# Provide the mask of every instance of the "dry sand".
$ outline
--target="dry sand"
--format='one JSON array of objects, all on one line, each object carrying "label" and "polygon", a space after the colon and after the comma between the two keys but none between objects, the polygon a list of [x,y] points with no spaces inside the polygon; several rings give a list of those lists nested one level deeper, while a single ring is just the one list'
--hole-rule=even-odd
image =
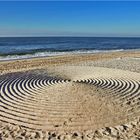
[{"label": "dry sand", "polygon": [[9,140],[20,140],[24,139],[41,140],[45,139],[54,140],[58,139],[63,140],[69,140],[73,139],[78,140],[122,140],[120,139],[129,140],[140,140],[140,59],[140,51],[134,52],[121,52],[100,54],[82,55],[61,56],[55,57],[12,61],[0,62],[0,135],[0,139]]}]

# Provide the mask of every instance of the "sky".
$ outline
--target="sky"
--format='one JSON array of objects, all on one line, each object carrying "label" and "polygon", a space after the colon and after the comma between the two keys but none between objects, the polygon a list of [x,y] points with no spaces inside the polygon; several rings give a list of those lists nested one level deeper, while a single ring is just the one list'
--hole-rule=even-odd
[{"label": "sky", "polygon": [[115,36],[140,36],[140,1],[113,1],[71,1],[15,1],[0,1],[0,36],[106,36],[110,37]]}]

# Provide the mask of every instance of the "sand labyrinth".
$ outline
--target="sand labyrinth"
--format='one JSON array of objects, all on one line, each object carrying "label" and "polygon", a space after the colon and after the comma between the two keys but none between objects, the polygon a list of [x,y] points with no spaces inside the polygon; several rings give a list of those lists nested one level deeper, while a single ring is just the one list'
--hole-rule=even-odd
[{"label": "sand labyrinth", "polygon": [[[63,129],[70,130],[75,130],[80,129],[85,130],[93,127],[98,128],[104,126],[112,125],[121,123],[122,120],[125,120],[126,115],[128,120],[135,117],[140,115],[140,81],[127,79],[107,78],[94,78],[82,80],[75,80],[75,81],[42,75],[40,74],[38,75],[30,73],[13,73],[11,74],[7,74],[0,77],[0,120],[5,123],[10,123],[15,125],[19,125],[30,129],[59,130]],[[127,114],[123,114],[124,112],[120,110],[120,114],[118,114],[116,106],[112,107],[112,104],[108,104],[107,100],[104,105],[100,96],[110,100],[117,103],[121,105],[122,109]],[[92,88],[93,86],[97,96],[93,96]],[[98,89],[105,90],[107,92],[100,92],[98,96]],[[115,123],[111,123],[110,120],[114,120]],[[110,115],[116,112],[113,117]],[[91,88],[89,91],[87,90],[90,86]],[[79,85],[80,89],[77,88]],[[111,108],[113,110],[108,110]]]}]

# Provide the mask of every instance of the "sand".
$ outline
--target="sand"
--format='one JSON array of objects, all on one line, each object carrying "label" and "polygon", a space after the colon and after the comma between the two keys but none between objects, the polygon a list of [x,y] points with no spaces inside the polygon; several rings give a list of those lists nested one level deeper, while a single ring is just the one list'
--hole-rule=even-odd
[{"label": "sand", "polygon": [[11,61],[0,62],[0,138],[5,140],[26,139],[43,140],[45,139],[54,140],[58,139],[63,140],[72,140],[70,139],[85,140],[110,140],[133,139],[135,140],[140,139],[140,82],[140,51],[132,52],[123,52],[107,53],[84,55],[56,56],[58,57],[40,58]]}]

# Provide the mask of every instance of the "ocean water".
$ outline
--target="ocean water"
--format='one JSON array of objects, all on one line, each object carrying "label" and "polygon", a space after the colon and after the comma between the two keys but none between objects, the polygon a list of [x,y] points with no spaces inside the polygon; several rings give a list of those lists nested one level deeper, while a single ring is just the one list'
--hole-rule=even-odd
[{"label": "ocean water", "polygon": [[118,38],[112,37],[114,38],[108,37],[1,37],[0,40],[0,60],[9,60],[27,58],[38,57],[42,57],[46,56],[47,57],[51,56],[67,54],[92,53],[104,52],[113,51],[122,51],[134,49],[140,49],[140,38]]}]

